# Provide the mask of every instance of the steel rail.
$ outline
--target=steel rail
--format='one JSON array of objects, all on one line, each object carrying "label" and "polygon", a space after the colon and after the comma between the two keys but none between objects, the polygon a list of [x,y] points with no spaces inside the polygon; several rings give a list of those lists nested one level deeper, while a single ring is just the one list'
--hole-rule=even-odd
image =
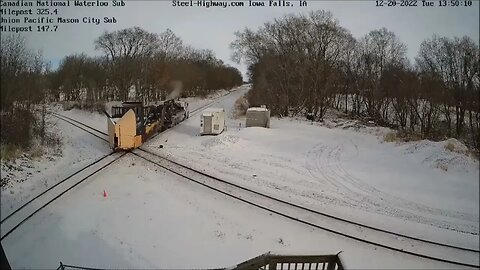
[{"label": "steel rail", "polygon": [[71,174],[67,177],[61,181],[57,183],[31,199],[13,212],[8,215],[8,216],[1,220],[0,225],[4,222],[28,205],[54,188],[68,180],[74,176],[85,170],[90,167],[96,164],[115,153],[116,152],[111,152],[113,153],[108,154],[82,168],[79,170]]},{"label": "steel rail", "polygon": [[[234,195],[230,193],[204,183],[186,175],[165,166],[148,158],[138,154],[139,153],[132,152],[132,154],[173,173],[181,177],[208,188],[238,200],[272,213],[274,213],[281,216],[325,231],[358,241],[394,251],[418,257],[451,264],[478,268],[480,265],[477,265],[440,258],[423,254],[417,253],[379,243],[364,239],[345,233],[337,231],[294,217],[261,205]],[[229,182],[188,167],[186,166],[181,166],[181,167],[207,177],[238,188],[255,194],[264,197],[277,201],[312,212],[313,210],[287,202],[261,193]],[[163,159],[170,161],[170,160],[152,153],[143,149],[137,148],[144,152]],[[465,250],[463,247],[459,249]],[[452,248],[456,248],[453,245]],[[478,252],[475,249],[474,252]]]},{"label": "steel rail", "polygon": [[141,148],[136,148],[147,153],[165,160],[183,168],[193,171],[204,176],[215,180],[234,187],[241,189],[272,200],[303,210],[316,214],[324,216],[332,219],[344,222],[354,225],[363,227],[372,230],[413,240],[430,244],[451,248],[465,251],[472,252],[480,253],[479,250],[446,244],[403,234],[387,230],[357,222],[346,219],[306,207],[274,197],[243,186],[239,185],[206,173],[184,165],[172,160],[152,152],[144,149],[140,147]]},{"label": "steel rail", "polygon": [[109,141],[105,138],[103,138],[92,132],[78,125],[73,122],[74,121],[81,124],[83,126],[100,133],[104,135],[108,136],[108,135],[94,128],[90,127],[87,125],[72,119],[68,117],[51,112],[49,113],[51,114],[59,119],[60,119],[76,127],[81,129],[94,136],[104,141],[108,142]]},{"label": "steel rail", "polygon": [[53,112],[49,112],[52,114],[56,116],[59,116],[67,119],[82,125],[91,129],[103,135],[108,136],[108,134],[95,128],[89,126],[81,122],[70,117]]},{"label": "steel rail", "polygon": [[83,182],[92,176],[105,168],[110,165],[114,162],[122,157],[128,153],[122,153],[120,156],[107,163],[88,175],[77,182],[76,183],[53,198],[36,210],[25,218],[19,223],[16,225],[5,234],[1,237],[0,241],[4,239],[8,236],[24,223],[40,211],[53,202],[69,191]]}]

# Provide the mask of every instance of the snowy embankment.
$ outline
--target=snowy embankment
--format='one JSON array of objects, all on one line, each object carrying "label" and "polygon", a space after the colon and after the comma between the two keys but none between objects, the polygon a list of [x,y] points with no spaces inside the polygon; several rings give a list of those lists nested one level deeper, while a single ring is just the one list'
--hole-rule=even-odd
[{"label": "snowy embankment", "polygon": [[[4,217],[44,190],[54,185],[72,173],[78,170],[97,159],[110,152],[108,145],[80,129],[66,122],[51,115],[46,115],[47,126],[62,139],[62,151],[53,153],[47,152],[44,156],[37,158],[31,158],[25,155],[18,159],[10,162],[1,161],[1,178],[7,183],[1,191],[1,216]],[[91,112],[75,109],[64,111],[61,105],[57,104],[49,106],[48,110],[77,120],[85,124],[102,131],[107,132],[107,119],[105,115],[95,112]],[[190,98],[182,99],[191,103],[190,110],[194,110],[203,106],[220,97],[230,93],[226,90],[221,90],[204,99],[198,98]],[[119,106],[122,102],[109,102],[106,106],[108,112],[112,106]]]},{"label": "snowy embankment", "polygon": [[[53,132],[57,134],[62,140],[62,151],[58,153],[45,155],[36,159],[31,159],[23,157],[12,162],[8,162],[2,161],[1,168],[1,177],[8,180],[8,185],[1,190],[1,213],[2,219],[26,202],[48,188],[57,183],[71,174],[110,152],[109,147],[91,135],[64,121],[50,115],[46,115],[46,120]],[[66,115],[78,115],[82,118],[91,119],[90,123],[98,122],[97,126],[99,126],[101,115],[73,110],[75,111],[59,112]],[[101,130],[105,130],[105,125],[102,125]],[[52,109],[59,110],[58,106]],[[107,123],[104,119],[103,123]]]},{"label": "snowy embankment", "polygon": [[[228,180],[300,204],[349,219],[427,239],[478,249],[479,205],[478,180],[478,162],[445,148],[444,144],[423,141],[398,145],[382,142],[384,130],[375,128],[362,128],[359,132],[351,129],[333,128],[293,119],[272,119],[271,129],[244,128],[245,119],[234,118],[233,103],[249,89],[241,86],[237,91],[217,100],[213,107],[224,107],[228,113],[227,131],[218,136],[198,136],[200,119],[198,114],[146,143],[144,147]],[[103,268],[161,268],[166,269],[209,268],[230,266],[268,251],[284,254],[334,254],[343,250],[342,259],[347,268],[439,268],[452,269],[451,265],[400,254],[351,240],[303,225],[250,206],[199,186],[129,154],[98,174],[92,177],[40,212],[2,242],[13,268],[57,268],[59,261],[75,265]],[[99,156],[109,152],[108,144],[58,119],[60,135],[73,141],[65,146],[71,154],[63,154],[67,160]],[[105,116],[73,110],[62,113],[101,130],[106,130]],[[73,161],[43,175],[52,176],[74,169]],[[190,109],[200,108],[211,100],[190,99]],[[447,159],[448,169],[437,168],[437,160]],[[43,187],[39,184],[33,193],[40,192]],[[31,177],[31,187],[38,181]],[[106,189],[108,197],[101,196]]]}]

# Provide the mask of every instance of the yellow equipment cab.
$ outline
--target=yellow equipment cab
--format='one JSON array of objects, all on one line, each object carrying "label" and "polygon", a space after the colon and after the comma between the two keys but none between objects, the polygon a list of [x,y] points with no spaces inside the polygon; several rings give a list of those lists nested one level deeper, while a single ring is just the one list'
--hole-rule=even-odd
[{"label": "yellow equipment cab", "polygon": [[121,107],[112,107],[112,115],[110,116],[106,113],[108,117],[108,128],[109,140],[111,147],[115,150],[119,149],[126,150],[130,150],[138,147],[154,134],[162,131],[177,124],[188,117],[188,103],[179,103],[172,99],[171,100],[163,101],[156,105],[144,106],[142,102],[123,102]]}]

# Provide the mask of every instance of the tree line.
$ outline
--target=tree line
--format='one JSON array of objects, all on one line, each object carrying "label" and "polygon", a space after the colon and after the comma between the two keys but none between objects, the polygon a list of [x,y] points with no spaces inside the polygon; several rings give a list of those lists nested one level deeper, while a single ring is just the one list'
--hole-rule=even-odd
[{"label": "tree line", "polygon": [[372,31],[360,38],[356,38],[336,20],[330,12],[319,10],[306,15],[287,15],[267,23],[255,30],[247,28],[235,33],[236,39],[230,44],[233,51],[232,58],[239,63],[243,61],[248,65],[249,75],[253,87],[248,96],[249,102],[254,105],[267,104],[273,113],[282,116],[308,114],[310,119],[321,121],[328,109],[335,108],[356,117],[372,120],[380,124],[397,128],[405,134],[419,134],[422,138],[438,139],[449,137],[459,138],[478,149],[480,145],[480,81],[479,46],[470,37],[454,38],[434,36],[422,42],[414,64],[407,59],[407,48],[394,33],[384,28]]},{"label": "tree line", "polygon": [[16,148],[29,148],[34,137],[41,137],[43,142],[51,142],[50,137],[46,136],[44,122],[33,116],[34,105],[42,102],[44,95],[44,90],[47,86],[46,74],[48,73],[48,66],[43,59],[42,54],[34,51],[27,48],[25,38],[19,35],[2,35],[1,39],[0,54],[0,64],[1,72],[0,81],[1,97],[0,101],[1,107],[0,113],[1,121],[0,139],[1,143],[1,155],[2,159],[9,157],[11,152],[17,152]]},{"label": "tree line", "polygon": [[88,101],[121,100],[133,99],[147,101],[154,101],[166,98],[178,85],[171,82],[181,82],[182,96],[203,96],[219,89],[229,89],[242,83],[241,73],[235,68],[225,65],[221,60],[217,59],[211,50],[200,50],[184,45],[181,39],[168,29],[159,35],[148,32],[138,27],[135,27],[111,32],[105,32],[95,40],[95,48],[103,53],[101,57],[90,57],[84,54],[67,56],[60,64],[58,69],[51,74],[52,80],[52,96],[57,100],[62,96],[67,100],[76,100],[84,98]]},{"label": "tree line", "polygon": [[134,27],[110,32],[105,32],[94,41],[95,47],[101,54],[95,57],[84,54],[73,54],[62,59],[57,70],[52,70],[41,54],[28,48],[25,38],[18,34],[2,35],[0,51],[1,98],[0,102],[2,158],[6,147],[27,149],[31,146],[32,140],[38,138],[44,143],[46,139],[44,115],[46,103],[52,101],[73,101],[88,104],[99,104],[101,108],[105,101],[118,100],[135,100],[147,102],[182,96],[205,96],[219,89],[228,89],[243,84],[242,75],[237,69],[226,65],[213,54],[212,50],[199,50],[187,45],[169,29],[160,34],[150,33],[138,27]]}]

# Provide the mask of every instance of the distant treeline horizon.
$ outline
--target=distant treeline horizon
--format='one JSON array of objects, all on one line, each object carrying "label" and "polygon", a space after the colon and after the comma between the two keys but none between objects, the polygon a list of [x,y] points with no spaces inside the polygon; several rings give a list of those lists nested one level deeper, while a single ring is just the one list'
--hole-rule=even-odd
[{"label": "distant treeline horizon", "polygon": [[80,102],[90,108],[101,109],[106,101],[132,99],[145,102],[163,100],[175,89],[182,88],[181,96],[205,96],[219,89],[230,89],[243,83],[242,75],[236,68],[226,65],[213,54],[212,50],[199,50],[187,45],[169,29],[159,34],[150,33],[139,27],[133,27],[101,34],[94,42],[95,48],[102,54],[98,56],[89,56],[83,53],[68,55],[61,60],[57,69],[53,71],[40,52],[35,52],[27,47],[25,38],[19,34],[2,35],[0,52],[1,60],[1,131],[1,137],[2,149],[29,149],[33,139],[38,138],[45,143],[45,114],[34,113],[39,104],[44,104],[48,101],[72,101]]},{"label": "distant treeline horizon", "polygon": [[[374,30],[357,39],[327,11],[320,10],[302,15],[284,15],[254,30],[246,28],[235,33],[235,40],[231,42],[232,59],[238,63],[245,63],[248,68],[248,81],[253,84],[248,96],[249,105],[267,104],[273,115],[283,116],[307,115],[315,121],[322,121],[328,110],[335,108],[353,117],[372,120],[381,125],[392,127],[409,136],[436,140],[454,137],[477,149],[480,147],[480,60],[479,45],[468,36],[451,38],[434,35],[422,42],[414,62],[408,59],[406,45],[392,32],[385,28]],[[52,70],[40,54],[28,49],[22,35],[1,36],[1,99],[2,121],[19,109],[30,111],[32,105],[45,101],[80,100],[90,103],[128,99],[133,88],[136,100],[149,101],[164,99],[172,89],[172,81],[182,81],[182,96],[204,96],[218,89],[228,89],[243,83],[243,78],[239,70],[224,63],[210,50],[199,50],[187,45],[169,29],[159,34],[151,33],[138,26],[101,34],[93,43],[100,55],[73,54],[64,57],[56,70]]]},{"label": "distant treeline horizon", "polygon": [[331,12],[320,10],[304,15],[287,15],[266,23],[257,29],[246,29],[235,33],[236,38],[231,44],[234,59],[239,63],[243,61],[248,65],[250,79],[254,86],[247,96],[251,105],[267,104],[274,114],[281,116],[307,114],[316,121],[321,121],[330,108],[336,108],[354,117],[368,118],[379,124],[396,128],[402,133],[435,140],[453,137],[460,139],[472,147],[480,149],[480,63],[479,43],[467,36],[450,38],[436,35],[423,41],[413,63],[407,58],[407,47],[394,33],[385,28],[374,30],[360,38],[354,38],[348,29],[343,28]]}]

